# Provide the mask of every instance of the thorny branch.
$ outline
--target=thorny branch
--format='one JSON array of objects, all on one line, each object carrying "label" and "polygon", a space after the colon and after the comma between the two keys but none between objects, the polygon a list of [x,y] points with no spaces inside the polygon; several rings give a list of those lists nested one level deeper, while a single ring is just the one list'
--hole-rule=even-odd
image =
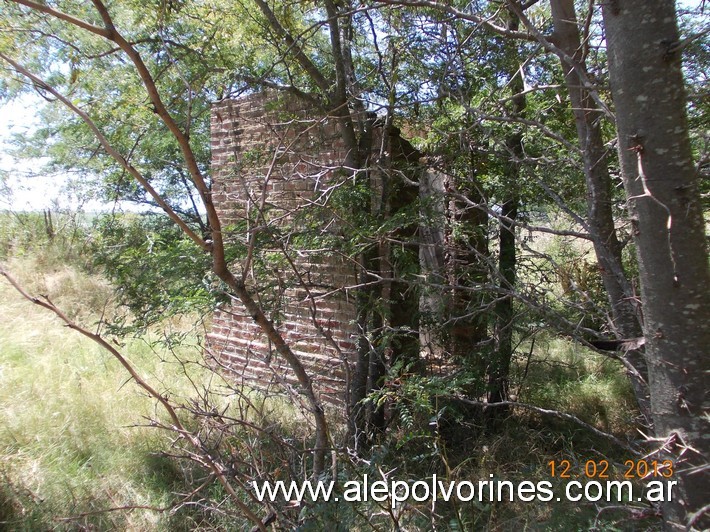
[{"label": "thorny branch", "polygon": [[648,198],[661,207],[665,211],[667,216],[666,225],[667,242],[669,253],[669,257],[672,264],[674,282],[678,283],[678,271],[673,249],[672,236],[672,214],[670,208],[656,197],[649,188],[648,181],[643,165],[643,160],[642,156],[644,150],[643,145],[639,144],[630,149],[636,153],[637,161],[637,170],[638,174],[637,178],[641,183],[643,190],[643,194],[629,197],[626,201],[637,200],[643,198]]}]

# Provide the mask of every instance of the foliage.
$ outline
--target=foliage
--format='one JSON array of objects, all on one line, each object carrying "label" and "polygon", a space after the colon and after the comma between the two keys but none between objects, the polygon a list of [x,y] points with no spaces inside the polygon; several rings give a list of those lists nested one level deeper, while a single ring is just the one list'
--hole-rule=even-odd
[{"label": "foliage", "polygon": [[[540,470],[540,458],[600,449],[599,443],[564,424],[522,414],[509,404],[501,417],[472,405],[496,385],[536,405],[559,408],[618,436],[633,433],[635,407],[619,366],[582,350],[577,343],[617,334],[616,308],[599,248],[587,244],[595,235],[595,193],[617,184],[618,162],[610,152],[588,161],[591,149],[569,106],[576,89],[588,96],[603,152],[627,140],[615,136],[603,28],[592,3],[580,6],[581,47],[573,69],[561,55],[546,4],[510,2],[380,2],[370,6],[350,1],[148,2],[57,2],[5,2],[0,27],[0,94],[6,98],[33,89],[47,100],[41,128],[14,143],[22,155],[47,158],[50,170],[74,173],[74,183],[85,195],[158,206],[169,215],[100,215],[88,227],[66,215],[7,214],[0,229],[0,257],[19,267],[27,254],[35,257],[23,282],[70,307],[68,317],[98,320],[97,331],[121,334],[165,326],[174,316],[205,316],[219,304],[239,299],[298,377],[299,396],[289,382],[285,389],[309,403],[279,416],[229,381],[218,393],[186,371],[196,395],[182,402],[167,392],[149,392],[157,402],[185,415],[184,428],[172,418],[181,446],[170,449],[178,460],[161,459],[139,471],[157,477],[154,504],[169,505],[173,488],[193,493],[185,504],[206,509],[180,512],[179,521],[161,520],[161,526],[229,528],[259,507],[244,488],[250,478],[291,479],[327,474],[326,452],[344,464],[336,479],[393,470],[421,479],[435,471],[450,478]],[[301,99],[338,126],[348,153],[347,165],[332,170],[332,185],[316,204],[288,211],[266,201],[242,220],[225,225],[214,207],[210,146],[209,102],[267,88]],[[358,268],[358,367],[366,390],[359,404],[382,416],[361,447],[358,435],[330,431],[304,365],[281,335],[284,293],[307,286],[310,273],[297,259],[307,255],[316,261],[336,256]],[[374,505],[272,505],[280,525],[316,529],[337,519],[358,526],[481,528],[557,525],[558,516],[483,503],[432,509],[410,505],[397,514]],[[683,30],[696,36],[684,41],[692,143],[703,174],[706,170],[708,106],[704,97],[708,52],[702,26],[688,18]],[[82,474],[109,444],[95,423],[55,452],[50,442],[40,470],[61,462]],[[0,494],[0,508],[10,515],[35,506],[33,491],[14,479],[23,472],[7,469],[8,490]],[[636,276],[647,270],[635,263],[628,244],[613,273],[627,302],[635,298]],[[626,215],[620,186],[611,195],[610,233],[627,242],[640,233]],[[427,226],[440,231],[442,267],[425,271],[419,239]],[[242,152],[243,172],[264,168],[279,155],[266,148]],[[423,198],[417,189],[427,172],[442,174],[442,190]],[[421,332],[439,341],[435,362],[420,360]],[[130,527],[133,523],[101,514],[83,526]],[[109,406],[85,404],[71,416],[99,419]],[[383,139],[375,166],[367,140],[376,125]],[[590,168],[609,160],[602,187],[591,185]],[[532,441],[532,450],[513,445],[523,458],[504,452],[522,434]],[[232,370],[216,355],[208,380]],[[111,308],[108,286],[96,273],[106,275],[123,309]],[[583,81],[569,88],[566,73],[581,69]],[[30,436],[14,427],[21,448],[33,448]],[[587,507],[578,527],[599,524]],[[399,127],[416,147],[391,140]],[[130,463],[142,464],[144,449],[139,441]],[[407,165],[396,162],[395,147],[404,152]],[[278,115],[283,121],[299,118],[286,110]],[[66,219],[74,233],[56,230]],[[70,267],[94,274],[89,282]],[[422,294],[437,299],[425,310]],[[88,490],[89,507],[99,497]],[[62,501],[58,489],[47,497]],[[124,464],[108,455],[107,464]]]},{"label": "foliage", "polygon": [[568,320],[575,323],[580,323],[589,329],[598,330],[603,330],[607,327],[605,314],[606,306],[606,295],[599,271],[599,267],[593,255],[593,251],[589,245],[560,237],[555,237],[545,250],[549,255],[549,261],[553,266],[552,275],[556,277],[559,284],[555,291],[558,296],[558,310],[565,315]]},{"label": "foliage", "polygon": [[92,228],[91,255],[95,267],[101,269],[116,289],[119,303],[126,306],[130,313],[112,323],[107,324],[111,332],[124,334],[133,330],[143,330],[171,316],[192,314],[198,316],[208,313],[221,298],[219,287],[209,274],[209,257],[198,252],[193,244],[164,216],[153,214],[119,216],[111,214],[97,217]]},{"label": "foliage", "polygon": [[683,67],[688,93],[688,110],[691,139],[694,151],[694,159],[699,162],[698,166],[701,175],[700,186],[706,205],[704,210],[708,211],[707,199],[710,192],[708,175],[710,175],[710,140],[707,133],[710,127],[710,110],[707,97],[708,75],[710,68],[710,44],[707,38],[703,38],[706,31],[708,13],[700,14],[691,10],[681,12],[680,23],[682,33],[689,41],[683,51],[684,55]]},{"label": "foliage", "polygon": [[[176,512],[157,512],[145,509],[117,512],[101,512],[120,505],[165,507],[175,503],[205,480],[201,472],[187,462],[168,457],[177,451],[156,428],[136,425],[136,414],[152,418],[155,406],[124,384],[123,370],[90,345],[64,334],[61,327],[32,312],[6,286],[0,337],[3,343],[0,406],[4,423],[0,439],[3,486],[0,490],[1,520],[12,528],[81,527],[169,530],[209,530],[239,526],[243,519],[229,514],[235,510],[222,502],[214,513],[207,508],[207,501],[222,501],[225,494],[216,484],[202,493],[202,498],[182,505]],[[372,479],[382,478],[380,471],[396,470],[396,479],[416,481],[436,473],[441,480],[486,479],[491,472],[509,480],[517,472],[526,479],[545,471],[545,460],[581,452],[582,440],[560,438],[540,421],[523,416],[512,419],[504,431],[489,433],[461,414],[452,417],[447,410],[439,413],[434,427],[428,414],[424,417],[426,432],[416,435],[417,425],[407,426],[402,419],[365,464],[351,465],[341,461],[340,483],[367,475]],[[211,400],[222,407],[231,402],[227,415],[270,427],[270,432],[248,433],[235,424],[226,428],[208,417],[189,422],[222,441],[220,446],[236,468],[244,467],[237,458],[257,449],[266,465],[270,480],[300,478],[303,464],[276,443],[278,437],[292,438],[304,436],[291,409],[275,400],[263,406],[257,396],[243,397],[216,386]],[[551,512],[545,506],[489,504],[458,505],[441,503],[437,506],[438,522],[445,530],[514,522],[550,527],[557,523],[584,528],[596,518],[594,507],[572,508],[556,504]],[[209,381],[209,372],[202,373],[205,380],[196,381],[199,364],[191,363],[191,384],[182,373],[182,364],[162,347],[156,348],[139,339],[129,344],[134,361],[174,397],[198,398],[193,383]],[[303,529],[318,530],[334,519],[351,526],[377,523],[385,530],[391,526],[390,516],[376,503],[316,503],[290,515]],[[422,386],[429,386],[428,394],[451,392],[442,379],[437,388],[418,378],[406,382],[408,398],[401,403],[424,409]],[[399,515],[400,525],[426,527],[425,507],[406,507]],[[570,371],[558,346],[544,362],[562,372]],[[612,396],[602,395],[601,400],[607,412],[623,413]],[[530,390],[549,379],[549,369],[531,375]],[[565,389],[568,400],[583,406],[586,400],[571,388]],[[185,362],[195,355],[183,347],[179,358]],[[578,358],[576,379],[588,371]],[[41,330],[28,349],[27,334]],[[18,396],[24,406],[18,410]],[[93,514],[76,518],[85,511]]]},{"label": "foliage", "polygon": [[52,267],[57,266],[59,261],[64,261],[77,266],[88,264],[84,257],[87,243],[87,230],[90,223],[90,218],[80,213],[67,210],[63,211],[54,211],[48,210],[41,213],[37,212],[22,212],[0,211],[0,256],[3,260],[13,257],[46,255],[42,260],[45,264],[50,261]]}]

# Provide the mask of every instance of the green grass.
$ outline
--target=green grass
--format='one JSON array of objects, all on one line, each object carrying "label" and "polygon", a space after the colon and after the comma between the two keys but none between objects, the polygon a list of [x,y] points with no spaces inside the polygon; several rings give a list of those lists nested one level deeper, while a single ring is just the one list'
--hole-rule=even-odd
[{"label": "green grass", "polygon": [[[0,277],[0,482],[0,530],[214,530],[223,525],[238,526],[239,518],[225,517],[224,491],[214,481],[195,497],[199,504],[176,505],[206,479],[206,471],[189,460],[166,457],[183,454],[174,432],[150,426],[151,420],[166,421],[165,412],[130,380],[124,368],[97,344],[64,326],[52,313],[23,299],[5,280]],[[10,214],[0,212],[0,262],[31,295],[47,296],[73,320],[93,331],[100,320],[110,322],[124,310],[117,308],[113,288],[93,267],[86,254],[86,223],[71,217],[55,217],[65,228],[49,239],[41,213]],[[288,432],[292,437],[306,441],[310,436],[297,411],[281,400],[265,403],[259,394],[248,392],[248,400],[240,401],[222,379],[205,368],[195,326],[197,319],[173,317],[162,322],[141,339],[112,340],[151,385],[177,405],[197,404]],[[244,444],[248,453],[254,438],[245,438],[236,426],[225,440],[218,429],[212,433],[210,417],[197,419],[181,408],[179,413],[185,426],[199,432],[205,442],[219,441],[237,452]],[[264,465],[271,463],[267,444],[256,450],[263,455]],[[180,340],[169,348],[166,339],[174,332]],[[199,505],[203,502],[220,508],[214,512]],[[230,459],[230,449],[216,449]],[[208,407],[200,402],[207,395]]]},{"label": "green grass", "polygon": [[[151,420],[167,421],[166,413],[133,382],[118,361],[91,340],[67,328],[54,314],[27,301],[0,277],[0,399],[0,530],[218,530],[221,516],[192,505],[173,511],[172,507],[204,481],[205,471],[190,462],[167,457],[164,453],[181,454],[180,448],[173,446],[177,434],[149,426]],[[259,394],[249,393],[249,401],[239,401],[220,378],[205,368],[192,321],[172,318],[141,339],[117,340],[121,351],[151,385],[179,406],[208,393],[211,407],[263,424],[264,418],[284,420],[277,425],[297,439],[308,437],[298,412],[284,401],[271,401],[266,405]],[[2,263],[31,294],[45,294],[73,319],[94,331],[100,315],[106,320],[116,311],[111,288],[102,278],[79,268],[76,264],[54,260],[63,254],[46,246],[26,254],[14,254]],[[205,420],[197,420],[181,409],[184,425],[199,431]],[[181,335],[179,344],[170,348],[161,341],[173,331]],[[206,489],[219,500],[225,496],[215,484]],[[234,449],[242,443],[232,439]]]},{"label": "green grass", "polygon": [[[134,426],[163,413],[156,411],[155,402],[139,392],[122,367],[96,344],[63,326],[52,314],[26,301],[3,280],[0,288],[0,360],[0,528],[12,530],[71,529],[78,527],[138,530],[168,528],[166,514],[146,510],[94,513],[111,507],[130,506],[164,507],[175,500],[174,491],[187,491],[179,486],[181,476],[175,465],[158,453],[170,449],[170,436],[155,428]],[[160,361],[172,359],[169,353],[157,353],[145,341],[133,340],[122,349],[146,377],[161,390],[169,389],[173,395],[191,393],[189,383],[181,378],[180,365]],[[49,287],[49,292],[69,307],[76,294],[102,293],[103,285],[74,271],[67,274],[65,268],[61,282],[51,286],[57,272],[30,281],[30,285]],[[87,317],[87,305],[70,313]],[[63,521],[84,513],[91,513],[75,520]],[[11,261],[16,268],[21,262]],[[23,278],[33,277],[25,272]]]},{"label": "green grass", "polygon": [[[169,507],[201,483],[205,472],[186,462],[165,457],[161,452],[177,452],[171,445],[175,435],[144,424],[164,414],[129,380],[122,366],[94,343],[62,325],[52,314],[22,299],[4,280],[0,279],[0,432],[0,530],[212,530],[237,528],[239,517],[186,507],[175,513],[144,509]],[[577,426],[524,411],[515,411],[493,430],[468,413],[441,438],[426,430],[411,438],[405,426],[393,427],[381,446],[372,450],[369,469],[341,462],[350,480],[366,472],[374,475],[395,469],[397,478],[421,479],[437,472],[442,479],[485,480],[491,472],[504,479],[546,480],[548,460],[570,459],[576,462],[603,456],[623,462],[623,451],[612,449]],[[311,435],[297,409],[286,401],[263,402],[258,394],[248,394],[257,407],[247,407],[215,376],[196,363],[188,368],[192,382],[185,378],[183,367],[165,345],[127,339],[121,349],[155,388],[179,402],[211,387],[214,407],[269,429],[248,434],[235,426],[224,439],[221,431],[210,432],[209,419],[190,419],[184,411],[186,426],[196,429],[228,459],[246,457],[247,467],[278,476],[273,470],[293,466],[297,474],[302,464],[267,435],[272,433],[308,448]],[[520,401],[571,413],[599,428],[623,437],[634,432],[635,404],[621,366],[566,340],[541,333],[536,340],[532,360],[517,360],[511,380]],[[90,326],[101,316],[109,321],[117,311],[111,288],[82,255],[82,239],[60,235],[48,242],[39,217],[34,216],[0,227],[0,260],[32,294],[46,294],[73,319]],[[440,505],[437,510],[451,530],[587,530],[598,515],[594,504],[556,504]],[[363,506],[346,508],[342,505],[312,507],[321,516],[312,523],[333,524],[336,514],[350,524],[367,522],[379,508]],[[187,336],[178,353],[182,361],[201,362],[201,349],[187,345],[197,339],[188,320],[163,322],[154,334],[167,334],[172,325]],[[628,512],[608,513],[597,525],[600,530],[651,529],[656,522],[628,523]],[[401,517],[416,529],[430,526],[428,506]],[[211,505],[225,498],[220,485],[212,484],[201,495],[212,497]],[[117,511],[106,510],[130,506],[142,508]],[[380,523],[389,523],[388,516],[379,514]]]},{"label": "green grass", "polygon": [[547,338],[543,335],[536,343],[535,357],[531,362],[528,376],[521,393],[520,401],[558,410],[572,414],[604,431],[618,434],[633,433],[635,429],[635,418],[638,414],[632,389],[620,363],[562,338]]}]

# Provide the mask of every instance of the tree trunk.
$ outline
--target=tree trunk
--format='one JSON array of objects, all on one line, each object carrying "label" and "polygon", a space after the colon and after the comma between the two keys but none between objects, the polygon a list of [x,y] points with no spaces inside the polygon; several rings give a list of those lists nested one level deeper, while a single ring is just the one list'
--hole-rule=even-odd
[{"label": "tree trunk", "polygon": [[[449,227],[444,233],[446,284],[450,287],[450,295],[447,306],[444,310],[444,322],[448,324],[444,334],[450,338],[447,347],[451,360],[459,362],[477,356],[486,337],[486,318],[480,310],[483,306],[483,292],[471,290],[477,285],[485,283],[488,269],[484,259],[488,254],[487,229],[487,216],[486,211],[470,205],[483,205],[485,201],[480,189],[474,166],[471,164],[471,171],[465,180],[457,175],[447,175],[444,184],[447,197],[447,210],[446,214]],[[458,226],[466,229],[458,236],[453,229]],[[460,200],[461,196],[466,198],[465,203]]]},{"label": "tree trunk", "polygon": [[[512,295],[500,295],[495,307],[496,318],[495,333],[495,348],[491,365],[489,369],[489,385],[488,402],[497,403],[509,400],[509,379],[510,369],[513,353],[513,322],[514,312]],[[517,215],[519,201],[517,197],[512,197],[502,205],[501,215],[511,220],[500,219],[499,228],[499,258],[498,262],[499,284],[506,290],[513,290],[516,283],[516,269],[517,259],[514,221]],[[505,407],[491,410],[496,416],[507,409]]]},{"label": "tree trunk", "polygon": [[706,505],[709,484],[708,459],[710,455],[710,397],[707,393],[710,369],[707,350],[710,343],[710,277],[704,223],[698,188],[699,175],[692,158],[686,114],[686,96],[682,77],[679,38],[673,2],[657,0],[617,0],[603,4],[612,91],[617,117],[618,145],[638,255],[651,400],[651,410],[656,436],[667,443],[661,452],[666,458],[676,458],[674,479],[679,482],[673,501],[662,505],[667,529],[683,529],[695,518],[694,526],[701,529],[710,526]]},{"label": "tree trunk", "polygon": [[[554,26],[553,40],[561,52],[560,57],[565,76],[565,80],[575,121],[579,144],[582,151],[587,194],[587,218],[597,260],[612,314],[613,326],[617,338],[628,339],[640,336],[641,330],[637,309],[633,306],[634,296],[633,291],[624,271],[622,261],[622,247],[617,237],[612,210],[612,188],[607,162],[607,154],[600,127],[603,113],[586,88],[581,74],[587,72],[573,0],[551,0],[551,9]],[[635,350],[625,354],[638,373],[629,375],[640,410],[646,421],[650,426],[650,407],[648,392],[646,363],[641,353]],[[567,62],[566,57],[574,59],[576,66]]]},{"label": "tree trunk", "polygon": [[446,196],[445,186],[446,178],[444,174],[428,167],[421,172],[419,180],[420,212],[419,243],[419,256],[420,272],[423,280],[420,292],[419,309],[420,321],[419,325],[420,351],[429,370],[433,370],[437,366],[442,366],[445,362],[445,344],[439,326],[444,320],[444,311],[449,307],[450,295],[440,288],[446,284],[445,238]]},{"label": "tree trunk", "polygon": [[[499,235],[498,284],[505,290],[513,293],[516,283],[517,252],[516,248],[515,227],[520,200],[518,192],[520,176],[520,160],[523,156],[523,138],[521,133],[516,131],[508,135],[505,144],[507,161],[505,167],[503,199],[501,203],[501,217],[499,223]],[[512,296],[500,294],[495,306],[495,336],[494,351],[489,369],[489,383],[488,402],[493,403],[507,401],[509,397],[509,380],[510,368],[513,355],[513,323],[514,313]],[[524,91],[523,71],[519,64],[519,50],[515,41],[506,41],[506,53],[510,70],[510,89],[513,93],[511,113],[512,117],[522,117],[527,103]],[[506,29],[518,31],[520,22],[518,16],[509,11]],[[506,412],[507,407],[492,410],[498,417]]]}]

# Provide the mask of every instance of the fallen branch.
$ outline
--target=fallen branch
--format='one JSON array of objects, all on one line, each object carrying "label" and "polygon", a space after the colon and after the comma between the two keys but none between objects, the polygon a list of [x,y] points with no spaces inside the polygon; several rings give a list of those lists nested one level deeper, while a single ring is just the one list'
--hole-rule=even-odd
[{"label": "fallen branch", "polygon": [[615,436],[600,430],[571,414],[554,410],[545,409],[534,405],[510,401],[504,401],[492,403],[471,400],[454,394],[451,398],[468,405],[481,407],[484,409],[504,406],[518,408],[535,412],[549,417],[553,417],[572,422],[596,435],[609,441],[621,448],[637,456],[641,455],[640,451],[634,447],[624,442]]}]

